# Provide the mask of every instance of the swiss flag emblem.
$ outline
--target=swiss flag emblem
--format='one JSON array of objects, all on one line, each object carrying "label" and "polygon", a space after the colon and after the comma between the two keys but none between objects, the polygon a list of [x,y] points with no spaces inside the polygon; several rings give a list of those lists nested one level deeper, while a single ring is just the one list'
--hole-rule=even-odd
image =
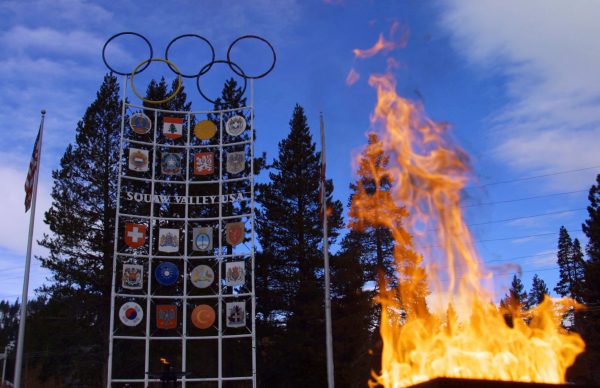
[{"label": "swiss flag emblem", "polygon": [[125,242],[129,247],[134,248],[138,248],[144,245],[146,236],[146,224],[135,224],[129,223],[125,225],[125,234],[124,238]]}]

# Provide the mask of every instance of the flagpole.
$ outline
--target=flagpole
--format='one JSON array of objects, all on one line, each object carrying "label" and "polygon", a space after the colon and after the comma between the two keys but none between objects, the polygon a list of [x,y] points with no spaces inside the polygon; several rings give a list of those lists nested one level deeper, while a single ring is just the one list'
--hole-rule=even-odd
[{"label": "flagpole", "polygon": [[325,137],[323,115],[321,111],[320,118],[321,146],[321,162],[322,166],[321,179],[321,200],[323,227],[323,248],[324,266],[325,288],[325,305],[326,339],[327,369],[328,388],[334,388],[334,367],[333,356],[332,333],[331,305],[330,288],[330,271],[329,264],[328,241],[327,210],[326,204],[325,169],[326,162],[325,149]]},{"label": "flagpole", "polygon": [[44,121],[46,110],[41,110],[41,119],[39,139],[39,146],[37,166],[35,171],[32,197],[30,219],[28,241],[26,257],[20,313],[19,329],[18,336],[16,357],[14,379],[14,388],[20,388],[21,384],[21,375],[24,347],[24,339],[28,293],[30,269],[32,245],[34,226],[36,203],[38,180],[39,172],[41,164],[41,156]]}]

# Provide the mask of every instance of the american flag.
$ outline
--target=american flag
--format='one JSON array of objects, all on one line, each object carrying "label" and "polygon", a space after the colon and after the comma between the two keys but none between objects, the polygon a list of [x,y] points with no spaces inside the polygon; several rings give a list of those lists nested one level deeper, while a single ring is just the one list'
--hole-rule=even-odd
[{"label": "american flag", "polygon": [[32,195],[34,186],[35,175],[39,165],[40,149],[41,147],[40,136],[43,124],[40,124],[40,129],[38,130],[38,134],[35,143],[27,175],[26,181],[24,186],[26,195],[25,200],[25,213],[29,210],[31,206]]}]

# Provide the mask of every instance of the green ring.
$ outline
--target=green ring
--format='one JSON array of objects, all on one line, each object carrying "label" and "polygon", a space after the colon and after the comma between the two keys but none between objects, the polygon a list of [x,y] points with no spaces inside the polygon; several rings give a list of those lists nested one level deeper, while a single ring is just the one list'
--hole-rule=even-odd
[{"label": "green ring", "polygon": [[[181,73],[177,66],[169,60],[161,58],[151,58],[142,61],[136,66],[131,74],[131,88],[134,94],[143,101],[148,103],[157,105],[160,104],[165,103],[173,99],[180,91],[182,87],[182,78]],[[175,91],[171,95],[166,98],[162,100],[156,101],[147,99],[143,97],[139,94],[135,88],[134,83],[134,77],[139,68],[143,66],[146,62],[152,62],[157,61],[163,62],[175,69],[178,75],[178,85]]]}]

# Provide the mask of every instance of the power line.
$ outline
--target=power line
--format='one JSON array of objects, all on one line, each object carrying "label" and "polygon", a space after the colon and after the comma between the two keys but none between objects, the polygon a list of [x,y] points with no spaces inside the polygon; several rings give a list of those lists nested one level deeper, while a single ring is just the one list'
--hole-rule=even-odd
[{"label": "power line", "polygon": [[468,226],[476,226],[489,224],[507,222],[516,220],[533,218],[546,216],[550,215],[561,214],[580,211],[588,209],[586,208],[575,208],[577,209],[572,209],[560,211],[539,214],[512,218],[497,220],[490,221],[478,223],[474,223],[466,224]]},{"label": "power line", "polygon": [[[476,239],[472,241],[479,242],[483,242],[502,241],[518,239],[547,236],[554,235],[558,236],[559,232],[550,232],[548,233],[532,234],[528,235],[516,236],[499,238],[489,239],[483,239],[478,240]],[[581,231],[568,231],[568,233],[584,233]]]},{"label": "power line", "polygon": [[[545,232],[547,233],[534,234],[515,236],[498,238],[486,239],[473,239],[472,242],[483,242],[502,241],[519,239],[528,238],[542,237],[547,236],[551,236],[553,235],[558,236],[560,232]],[[438,244],[433,245],[429,245],[417,246],[417,248],[441,248],[442,246]],[[568,233],[572,234],[583,233],[583,231],[579,230],[567,230]]]},{"label": "power line", "polygon": [[588,192],[590,190],[586,189],[585,190],[581,190],[565,192],[534,196],[507,200],[491,202],[476,204],[467,204],[459,206],[462,208],[477,207],[491,205],[507,203],[522,201],[534,199],[546,198],[556,196],[565,195],[584,192]]},{"label": "power line", "polygon": [[537,254],[520,256],[516,257],[501,259],[497,259],[486,261],[488,260],[484,260],[483,263],[486,264],[498,262],[502,262],[513,261],[515,260],[528,258],[542,256],[551,255],[555,255],[558,253],[555,251],[551,252],[539,253]]},{"label": "power line", "polygon": [[560,268],[558,267],[549,267],[547,268],[543,268],[534,270],[518,271],[512,271],[501,273],[493,273],[496,275],[508,275],[512,274],[521,273],[543,272],[553,270],[557,270]]},{"label": "power line", "polygon": [[[545,213],[538,214],[526,216],[516,217],[505,219],[488,221],[484,222],[476,223],[468,223],[464,226],[477,226],[490,224],[506,222],[524,219],[527,219],[541,217],[551,215],[561,214],[580,211],[588,209],[586,208],[575,208],[577,209],[572,209],[560,211]],[[425,230],[429,232],[434,232],[440,230],[439,226],[438,228],[429,229]]]},{"label": "power line", "polygon": [[526,177],[494,182],[485,183],[479,186],[482,187],[496,185],[516,182],[535,179],[540,178],[565,174],[571,173],[600,168],[600,165],[594,165],[596,166],[591,166],[577,169],[560,171],[552,173],[538,175]]},{"label": "power line", "polygon": [[[495,276],[510,275],[520,273],[518,274],[526,273],[530,273],[534,272],[534,273],[550,271],[557,270],[560,268],[558,267],[548,267],[546,268],[542,268],[534,270],[518,271],[501,272],[499,273],[492,270],[490,270],[494,275]],[[454,276],[455,279],[462,279],[466,277],[467,275],[463,272],[457,271],[456,274],[458,276]],[[441,279],[440,277],[439,282],[444,283],[446,283],[450,281],[450,279],[446,278]]]},{"label": "power line", "polygon": [[[514,260],[516,258],[510,258],[506,259],[501,259],[488,261],[482,260],[481,263],[482,264],[486,265],[490,263],[497,262],[509,262]],[[534,254],[536,255],[521,256],[517,258],[525,258],[541,256],[550,255],[554,255],[557,253],[555,252],[547,252],[549,253]],[[443,266],[437,267],[438,270],[448,269],[450,267],[446,265]],[[514,263],[515,264],[532,264],[525,261],[526,262]]]}]

